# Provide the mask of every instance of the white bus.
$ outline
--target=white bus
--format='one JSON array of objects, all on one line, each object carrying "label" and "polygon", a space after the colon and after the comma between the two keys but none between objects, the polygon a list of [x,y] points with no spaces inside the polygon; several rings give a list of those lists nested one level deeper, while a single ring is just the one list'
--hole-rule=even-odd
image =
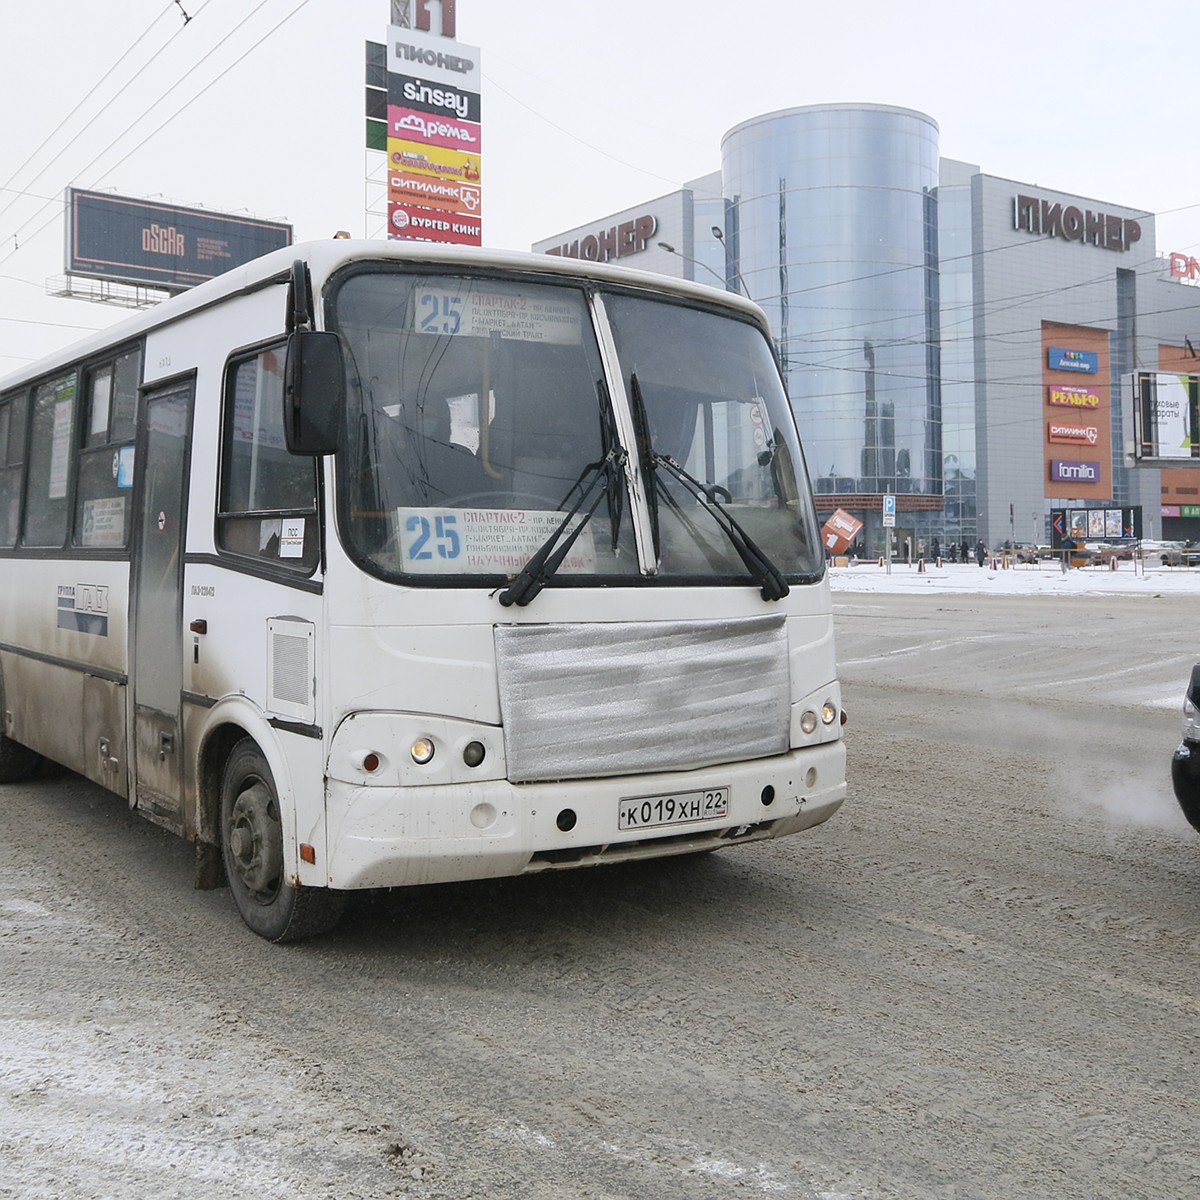
[{"label": "white bus", "polygon": [[702,851],[797,832],[828,819],[845,798],[845,759],[828,579],[801,448],[761,311],[743,299],[692,283],[556,257],[333,239],[282,251],[235,270],[0,383],[0,781],[22,780],[50,759],[127,798],[132,808],[196,843],[198,887],[228,883],[243,919],[258,935],[281,942],[325,930],[337,920],[347,891],[490,877]]}]

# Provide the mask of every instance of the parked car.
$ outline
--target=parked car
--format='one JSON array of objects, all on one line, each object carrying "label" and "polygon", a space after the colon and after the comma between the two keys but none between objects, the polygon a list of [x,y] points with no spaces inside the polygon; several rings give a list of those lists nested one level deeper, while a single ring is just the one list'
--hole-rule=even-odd
[{"label": "parked car", "polygon": [[1161,553],[1161,560],[1164,566],[1183,566],[1187,567],[1200,565],[1200,546],[1192,542],[1186,542],[1181,547],[1164,549]]},{"label": "parked car", "polygon": [[1183,706],[1183,739],[1172,757],[1171,771],[1174,793],[1186,819],[1195,829],[1200,830],[1200,662],[1193,667]]},{"label": "parked car", "polygon": [[1120,561],[1132,560],[1134,554],[1134,547],[1132,542],[1088,542],[1086,547],[1092,551],[1094,560],[1098,562],[1107,563],[1114,558]]},{"label": "parked car", "polygon": [[1042,548],[1031,543],[1006,541],[998,553],[1014,558],[1019,563],[1034,563],[1043,557]]}]

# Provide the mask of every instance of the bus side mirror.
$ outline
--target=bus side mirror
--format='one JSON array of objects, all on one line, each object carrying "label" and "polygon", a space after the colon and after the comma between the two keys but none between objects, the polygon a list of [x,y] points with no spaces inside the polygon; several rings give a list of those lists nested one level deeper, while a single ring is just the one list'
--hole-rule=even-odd
[{"label": "bus side mirror", "polygon": [[289,335],[284,374],[284,431],[289,452],[300,455],[325,455],[337,451],[345,401],[344,366],[340,340],[337,334],[330,332],[298,331]]}]

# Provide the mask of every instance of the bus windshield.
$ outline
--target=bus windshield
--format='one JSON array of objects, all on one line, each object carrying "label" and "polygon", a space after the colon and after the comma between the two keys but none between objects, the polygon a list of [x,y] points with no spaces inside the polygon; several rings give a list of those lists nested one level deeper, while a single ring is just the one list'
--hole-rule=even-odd
[{"label": "bus windshield", "polygon": [[[594,306],[582,284],[374,268],[345,275],[333,295],[331,320],[346,349],[350,404],[339,466],[339,527],[354,557],[379,576],[437,576],[448,583],[512,578],[557,531],[570,546],[555,567],[556,583],[631,583],[651,577],[682,582],[747,582],[747,558],[725,516],[789,579],[820,574],[822,556],[795,428],[767,341],[753,323],[646,293],[601,292]],[[652,525],[639,561],[626,461],[640,455]],[[633,445],[622,445],[621,427],[637,430]],[[609,361],[601,347],[616,344],[617,361]],[[628,402],[631,411],[619,415],[613,405]]]}]

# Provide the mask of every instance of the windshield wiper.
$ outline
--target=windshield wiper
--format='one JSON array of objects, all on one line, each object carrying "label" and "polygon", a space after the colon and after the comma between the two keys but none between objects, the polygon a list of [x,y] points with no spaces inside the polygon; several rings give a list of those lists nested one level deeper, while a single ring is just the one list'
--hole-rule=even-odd
[{"label": "windshield wiper", "polygon": [[[619,466],[624,466],[627,457],[622,448],[609,393],[605,380],[602,376],[597,382],[597,396],[599,404],[604,450],[608,453],[615,451],[619,457]],[[609,503],[612,549],[614,555],[618,553],[619,534],[624,510],[625,480],[622,472],[610,465],[607,470],[607,490]]]},{"label": "windshield wiper", "polygon": [[[633,420],[638,461],[644,465],[644,469],[653,477],[655,468],[648,417],[645,406],[643,393],[636,372],[632,372],[630,378],[630,406]],[[647,496],[652,544],[655,563],[661,558],[658,506],[652,493]]]},{"label": "windshield wiper", "polygon": [[716,498],[717,487],[707,487],[689,473],[673,458],[652,450],[648,461],[653,469],[664,468],[693,492],[703,510],[707,511],[722,530],[749,572],[754,582],[759,585],[762,598],[767,601],[776,601],[788,596],[790,588],[778,567]]},{"label": "windshield wiper", "polygon": [[[522,570],[497,597],[503,607],[527,605],[536,597],[562,564],[582,530],[590,520],[608,490],[607,486],[600,490],[597,485],[603,480],[606,485],[612,474],[624,467],[627,452],[613,444],[603,458],[586,466],[565,497],[563,504],[577,488],[580,492],[579,497],[556,528],[527,562]],[[564,539],[563,534],[583,506],[596,493],[584,515]]]},{"label": "windshield wiper", "polygon": [[[694,492],[702,508],[711,515],[735,549],[756,584],[760,586],[762,598],[769,601],[781,599],[789,594],[790,588],[779,569],[716,498],[717,487],[707,487],[688,473],[672,458],[653,450],[648,418],[641,386],[636,373],[630,373],[630,397],[639,458],[654,481],[654,491],[659,492],[671,503],[671,498],[657,472],[660,467],[665,468]],[[660,538],[657,502],[651,502],[650,509],[653,542],[656,560],[660,554]]]}]

